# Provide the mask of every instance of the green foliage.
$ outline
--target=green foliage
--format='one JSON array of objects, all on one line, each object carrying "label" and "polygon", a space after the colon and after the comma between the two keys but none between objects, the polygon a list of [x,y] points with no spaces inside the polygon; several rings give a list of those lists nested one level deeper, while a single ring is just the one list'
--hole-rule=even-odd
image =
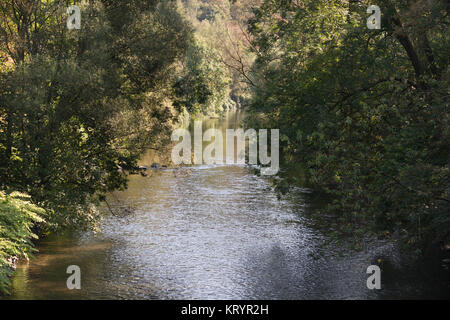
[{"label": "green foliage", "polygon": [[23,258],[29,259],[35,250],[32,241],[33,239],[37,239],[37,235],[32,231],[33,225],[44,222],[45,212],[44,210],[31,203],[30,196],[16,192],[10,194],[6,194],[0,191],[0,293],[9,293],[8,288],[10,284],[9,276],[11,276],[13,269],[12,257]]},{"label": "green foliage", "polygon": [[249,70],[255,55],[248,48],[249,44],[249,36],[245,30],[245,24],[251,13],[252,7],[257,5],[261,0],[224,1],[220,0],[178,0],[178,8],[182,15],[186,17],[193,27],[195,36],[194,40],[190,47],[184,66],[184,73],[177,83],[174,89],[177,96],[176,105],[179,109],[185,109],[194,113],[210,113],[219,112],[223,109],[233,109],[242,107],[242,103],[249,98],[249,87],[251,83],[249,76]]},{"label": "green foliage", "polygon": [[91,1],[82,7],[82,30],[67,30],[65,20],[66,0],[35,3],[8,1],[0,12],[1,37],[8,45],[0,49],[2,55],[8,58],[7,68],[0,75],[0,179],[0,186],[5,189],[17,190],[29,194],[33,200],[49,212],[46,228],[56,230],[62,227],[92,227],[99,218],[94,206],[109,191],[126,188],[127,176],[117,168],[133,168],[140,154],[149,146],[157,148],[176,117],[176,113],[170,105],[171,86],[177,78],[176,65],[185,55],[190,39],[191,30],[169,2],[159,3],[144,1]]},{"label": "green foliage", "polygon": [[449,111],[448,97],[449,79],[449,56],[448,7],[445,1],[420,1],[413,5],[400,1],[379,1],[383,17],[381,30],[367,30],[366,23],[368,2],[348,3],[340,1],[265,1],[248,24],[258,56],[254,78],[258,79],[255,90],[251,117],[252,125],[277,128],[281,130],[281,153],[286,171],[283,184],[295,183],[289,168],[304,164],[309,185],[315,189],[329,195],[332,200],[326,209],[315,215],[330,224],[328,213],[333,213],[335,226],[330,228],[336,238],[347,236],[353,238],[356,245],[368,234],[395,239],[422,250],[431,244],[450,240]]},{"label": "green foliage", "polygon": [[216,50],[210,47],[203,40],[197,39],[191,45],[187,53],[185,71],[185,75],[178,80],[174,87],[175,93],[179,98],[173,104],[180,109],[185,108],[189,112],[195,114],[203,114],[220,112],[224,109],[228,109],[230,88],[229,87],[231,80],[228,71],[220,61],[220,57]]}]

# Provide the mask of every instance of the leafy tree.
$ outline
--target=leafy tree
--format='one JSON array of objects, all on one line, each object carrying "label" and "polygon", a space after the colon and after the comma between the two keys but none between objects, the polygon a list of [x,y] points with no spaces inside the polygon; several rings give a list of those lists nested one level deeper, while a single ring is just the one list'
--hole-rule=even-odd
[{"label": "leafy tree", "polygon": [[[245,27],[247,20],[251,15],[251,8],[256,6],[261,0],[222,1],[198,0],[191,1],[178,1],[178,7],[183,16],[187,17],[194,29],[196,38],[186,62],[185,75],[177,84],[175,89],[180,98],[177,102],[177,106],[184,106],[188,109],[197,112],[204,110],[210,111],[214,110],[219,111],[223,108],[241,108],[242,104],[249,96],[249,86],[254,84],[249,76],[249,72],[254,56],[248,49],[250,45],[250,35],[246,32]],[[203,93],[210,96],[207,100]],[[210,79],[216,80],[210,83]]]},{"label": "leafy tree", "polygon": [[[52,227],[69,226],[87,226],[96,221],[97,214],[91,204],[103,198],[104,193],[126,187],[126,175],[116,169],[134,167],[139,154],[150,144],[157,143],[158,135],[166,132],[175,115],[166,101],[171,93],[165,89],[176,78],[171,71],[178,60],[184,56],[189,40],[189,29],[170,4],[149,5],[144,1],[92,1],[82,8],[82,29],[69,31],[65,25],[67,1],[10,1],[1,5],[2,34],[5,45],[3,53],[13,64],[12,69],[1,75],[0,109],[2,118],[0,143],[2,150],[0,178],[1,187],[28,193],[32,199],[53,213],[47,219]],[[122,15],[120,23],[117,14],[118,7]],[[132,126],[133,130],[123,129]]]},{"label": "leafy tree", "polygon": [[449,61],[448,4],[444,1],[378,1],[382,14],[382,30],[368,30],[366,25],[368,1],[265,1],[249,22],[249,30],[254,38],[253,47],[258,56],[253,77],[256,81],[251,120],[260,126],[281,128],[281,144],[286,178],[280,186],[280,190],[287,190],[286,185],[298,182],[298,176],[291,174],[302,163],[310,186],[330,196],[332,200],[326,209],[316,216],[325,219],[324,211],[334,213],[334,221],[327,221],[331,234],[338,238],[346,235],[354,238],[355,248],[361,248],[361,239],[367,235],[386,236],[412,246],[420,252],[443,241],[449,241],[450,229],[449,200],[449,134],[448,97]]},{"label": "leafy tree", "polygon": [[185,71],[185,75],[178,80],[174,87],[175,93],[179,98],[173,104],[181,110],[185,107],[188,112],[195,114],[203,114],[220,112],[233,106],[229,98],[231,78],[225,66],[221,63],[219,54],[205,42],[200,39],[196,39],[191,45],[188,51],[186,59]]}]

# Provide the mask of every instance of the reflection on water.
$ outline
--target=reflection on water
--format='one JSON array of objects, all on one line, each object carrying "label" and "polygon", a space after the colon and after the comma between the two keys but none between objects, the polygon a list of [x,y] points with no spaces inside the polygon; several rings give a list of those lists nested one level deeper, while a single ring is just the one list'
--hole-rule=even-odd
[{"label": "reflection on water", "polygon": [[[310,255],[317,251],[321,235],[305,226],[304,210],[307,202],[301,192],[289,199],[278,200],[268,180],[255,175],[244,166],[203,166],[178,169],[152,170],[148,177],[131,176],[128,191],[114,193],[110,201],[113,210],[125,205],[135,208],[132,213],[124,217],[109,216],[102,222],[101,233],[94,235],[90,233],[68,237],[51,237],[41,242],[36,259],[20,265],[13,280],[13,299],[20,299],[276,299],[352,299],[356,298],[367,299],[382,297],[393,298],[422,296],[426,293],[413,286],[409,287],[396,283],[381,283],[386,288],[378,292],[367,290],[365,271],[374,255],[360,254],[342,259],[315,259]],[[80,266],[82,290],[69,291],[66,287],[66,267],[73,264]],[[150,155],[143,158],[143,164],[150,165],[153,160]],[[231,128],[230,123],[218,122],[220,128]]]}]

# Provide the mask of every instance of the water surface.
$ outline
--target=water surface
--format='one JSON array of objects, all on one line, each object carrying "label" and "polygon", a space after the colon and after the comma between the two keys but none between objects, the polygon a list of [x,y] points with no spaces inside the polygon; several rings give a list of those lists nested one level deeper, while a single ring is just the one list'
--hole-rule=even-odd
[{"label": "water surface", "polygon": [[[380,245],[371,251],[337,258],[330,251],[327,259],[313,257],[320,249],[320,241],[326,236],[307,226],[305,212],[309,206],[309,190],[300,190],[289,197],[279,200],[267,178],[260,177],[247,167],[222,165],[212,166],[203,165],[177,169],[150,170],[147,177],[131,176],[128,191],[115,193],[109,197],[109,203],[116,213],[127,209],[128,214],[123,217],[108,215],[101,224],[101,230],[98,234],[84,233],[78,235],[49,237],[38,244],[39,254],[30,263],[21,263],[13,279],[12,299],[352,299],[449,297],[448,283],[442,283],[442,277],[430,280],[430,275],[403,271],[390,278],[388,272],[382,276],[382,290],[374,291],[366,288],[366,269],[378,254],[395,254],[391,247]],[[71,290],[66,289],[66,268],[70,265],[80,265],[82,290]],[[209,120],[206,126],[224,129],[239,125],[239,117],[233,114],[224,120]],[[142,159],[142,164],[150,165],[155,157],[150,153]]]}]

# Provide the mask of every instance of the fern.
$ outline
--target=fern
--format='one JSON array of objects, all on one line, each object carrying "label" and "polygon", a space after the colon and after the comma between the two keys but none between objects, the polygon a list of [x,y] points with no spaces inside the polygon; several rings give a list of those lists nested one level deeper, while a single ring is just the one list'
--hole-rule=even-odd
[{"label": "fern", "polygon": [[0,191],[0,293],[9,294],[10,278],[13,272],[12,257],[30,259],[33,252],[37,251],[34,247],[32,240],[39,237],[32,231],[33,226],[38,223],[45,223],[44,219],[46,214],[45,210],[37,206],[32,204],[29,196],[21,193],[15,192],[8,194]]}]

